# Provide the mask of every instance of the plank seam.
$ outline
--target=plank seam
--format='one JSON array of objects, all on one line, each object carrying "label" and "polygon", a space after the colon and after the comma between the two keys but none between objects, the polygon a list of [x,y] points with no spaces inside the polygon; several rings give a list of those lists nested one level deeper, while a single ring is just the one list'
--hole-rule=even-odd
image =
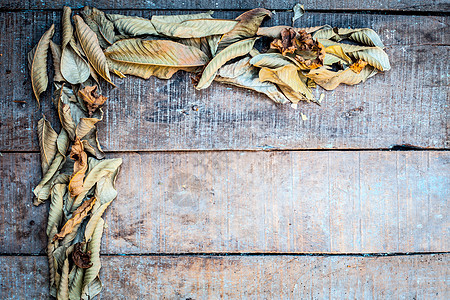
[{"label": "plank seam", "polygon": [[[407,147],[399,149],[395,148],[351,148],[325,149],[321,148],[317,149],[313,148],[291,149],[277,149],[279,148],[261,149],[165,149],[157,150],[159,149],[149,150],[108,150],[103,152],[106,153],[112,154],[129,153],[142,154],[149,153],[168,153],[166,152],[175,153],[202,152],[208,153],[211,152],[309,152],[313,151],[320,152],[375,152],[373,151],[382,152],[427,152],[440,151],[445,152],[450,151],[450,148],[409,148]],[[38,154],[41,152],[33,150],[29,151],[23,150],[18,151],[14,150],[0,150],[0,158],[2,153],[15,154]]]},{"label": "plank seam", "polygon": [[[228,256],[239,257],[273,256],[293,256],[300,257],[304,256],[325,257],[333,256],[344,257],[384,257],[401,256],[434,255],[445,255],[450,254],[450,251],[440,251],[438,252],[401,252],[379,253],[315,253],[293,252],[295,253],[287,252],[279,252],[275,253],[269,252],[265,253],[261,252],[226,253],[222,252],[212,253],[205,252],[167,253],[136,253],[118,254],[112,253],[100,254],[104,257],[109,256],[113,257],[124,256],[140,256],[144,257],[157,256],[170,256],[175,257],[190,256],[195,257],[199,256],[224,257]],[[28,254],[20,253],[0,253],[0,256],[11,257],[23,256],[24,257],[32,256],[43,257],[48,256],[40,253],[38,254],[26,253]]]},{"label": "plank seam", "polygon": [[[438,11],[434,10],[426,11],[416,11],[412,10],[408,11],[404,10],[381,10],[347,9],[337,9],[333,10],[321,9],[307,9],[307,12],[313,13],[336,14],[355,14],[374,15],[378,14],[383,15],[394,15],[417,16],[450,16],[450,11]],[[15,12],[19,13],[26,12],[62,12],[62,9],[32,9],[34,8],[26,9],[25,8],[19,9],[0,7],[0,12]],[[96,7],[101,10],[110,11],[142,11],[146,12],[155,11],[168,11],[177,12],[178,10],[173,8],[149,9],[121,8],[108,8]],[[200,12],[212,10],[216,12],[244,12],[249,10],[251,8],[245,9],[219,9],[212,7],[214,8],[190,9],[183,8],[182,10],[188,12],[190,11],[195,12]],[[292,12],[292,10],[278,10],[275,8],[265,8],[277,13]],[[80,10],[84,6],[72,7],[74,11]]]}]

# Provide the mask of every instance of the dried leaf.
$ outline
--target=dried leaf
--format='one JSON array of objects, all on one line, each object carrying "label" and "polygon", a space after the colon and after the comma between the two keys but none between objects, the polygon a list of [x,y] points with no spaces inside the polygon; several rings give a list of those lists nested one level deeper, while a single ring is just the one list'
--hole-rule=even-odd
[{"label": "dried leaf", "polygon": [[69,185],[68,187],[71,197],[75,197],[80,194],[83,190],[83,180],[88,167],[87,160],[87,155],[84,150],[83,143],[77,138],[72,146],[71,152],[70,154],[70,158],[75,161],[73,170],[73,174],[71,175]]},{"label": "dried leaf", "polygon": [[97,91],[97,87],[96,85],[94,86],[87,86],[82,89],[78,91],[78,94],[85,103],[89,113],[89,116],[92,116],[93,112],[95,112],[98,108],[104,104],[107,99],[107,97],[98,94]]},{"label": "dried leaf", "polygon": [[91,253],[91,261],[92,265],[90,268],[86,269],[84,278],[83,283],[82,295],[82,299],[92,299],[101,291],[102,287],[101,283],[98,277],[99,272],[101,267],[100,256],[100,247],[104,224],[104,220],[100,219],[98,222],[91,239],[88,244],[88,249]]},{"label": "dried leaf", "polygon": [[326,25],[312,27],[302,28],[295,28],[288,26],[281,25],[277,26],[267,27],[262,27],[258,28],[258,30],[256,34],[259,36],[264,36],[269,37],[275,39],[280,39],[281,37],[281,31],[285,30],[286,28],[288,29],[292,29],[297,32],[301,30],[303,30],[308,33],[311,34],[325,28],[331,28],[330,26]]},{"label": "dried leaf", "polygon": [[254,65],[256,67],[263,68],[267,68],[274,69],[288,65],[294,65],[298,67],[299,67],[299,63],[294,59],[288,56],[283,56],[282,54],[278,53],[263,53],[265,54],[260,54],[254,57],[250,60],[250,64]]},{"label": "dried leaf", "polygon": [[356,73],[359,74],[364,68],[368,63],[362,60],[358,60],[358,61],[348,67],[351,69]]},{"label": "dried leaf", "polygon": [[85,82],[90,76],[90,71],[88,63],[79,55],[73,49],[69,43],[62,51],[61,62],[61,73],[65,80],[72,84],[77,84]]},{"label": "dried leaf", "polygon": [[[82,202],[85,196],[88,192],[96,183],[99,179],[111,173],[113,173],[119,168],[122,163],[122,159],[118,158],[119,159],[108,159],[102,160],[89,171],[86,176],[83,185],[83,192],[78,195],[74,201],[73,207],[77,208]],[[88,161],[88,165],[90,166],[92,165],[91,161],[91,157]]]},{"label": "dried leaf", "polygon": [[88,200],[84,201],[73,213],[71,218],[67,221],[63,227],[60,232],[53,237],[53,241],[60,240],[73,231],[74,227],[82,222],[92,208],[95,203],[96,199],[97,198],[93,197]]},{"label": "dried leaf", "polygon": [[187,20],[198,19],[203,19],[212,18],[213,11],[209,11],[207,12],[194,14],[176,15],[164,15],[158,16],[156,15],[152,16],[151,21],[161,22],[168,23],[179,23]]},{"label": "dried leaf", "polygon": [[28,53],[28,61],[30,72],[32,86],[34,94],[39,105],[40,98],[40,94],[46,90],[48,85],[47,62],[47,57],[49,45],[55,31],[53,23],[51,26],[43,35],[36,46]]},{"label": "dried leaf", "polygon": [[254,67],[249,64],[249,58],[247,57],[233,64],[227,65],[221,68],[218,73],[218,76],[214,79],[219,82],[245,88],[256,91],[262,93],[266,95],[272,100],[276,103],[286,103],[290,101],[278,90],[275,84],[268,82],[261,82],[258,75],[259,69]]},{"label": "dried leaf", "polygon": [[295,22],[295,21],[303,16],[305,12],[304,6],[299,3],[298,3],[293,7],[294,15],[292,21],[293,26]]},{"label": "dried leaf", "polygon": [[91,30],[96,33],[99,43],[102,48],[106,48],[115,42],[115,37],[114,26],[112,22],[107,18],[103,12],[93,7],[85,6],[81,12],[83,16],[84,20]]},{"label": "dried leaf", "polygon": [[310,34],[303,30],[297,32],[291,28],[287,28],[281,31],[281,39],[276,39],[270,44],[271,49],[276,49],[282,53],[282,55],[292,55],[299,63],[301,69],[306,70],[313,69],[322,66],[325,55],[325,50],[323,45],[312,38]]},{"label": "dried leaf", "polygon": [[49,212],[46,232],[49,237],[51,236],[51,232],[54,227],[58,228],[63,218],[63,198],[66,191],[66,184],[55,184],[52,189],[51,194],[51,200]]},{"label": "dried leaf", "polygon": [[101,76],[108,82],[114,85],[110,79],[109,70],[106,58],[98,42],[97,36],[85,23],[80,16],[75,15],[74,20],[77,34],[82,48],[88,60],[97,73]]},{"label": "dried leaf", "polygon": [[200,50],[194,47],[186,46],[176,42],[165,40],[152,40],[152,41],[137,39],[130,39],[116,42],[114,45],[105,50],[105,54],[109,59],[124,63],[130,63],[146,65],[151,65],[169,67],[189,67],[202,66],[208,61],[208,57]]},{"label": "dried leaf", "polygon": [[82,139],[86,152],[87,152],[94,156],[98,159],[102,159],[106,156],[105,155],[98,141],[97,133],[97,129],[95,127],[92,129],[87,133],[86,133]]},{"label": "dried leaf", "polygon": [[110,59],[108,59],[109,66],[112,71],[116,73],[119,77],[124,76],[123,74],[131,75],[143,78],[148,79],[152,76],[162,79],[170,79],[177,71],[182,70],[189,72],[193,72],[199,67],[184,67],[186,68],[178,67],[171,67],[141,64],[121,62]]},{"label": "dried leaf", "polygon": [[50,41],[50,48],[52,53],[52,57],[54,69],[54,72],[53,81],[58,81],[56,82],[64,81],[64,79],[61,73],[61,66],[60,68],[61,60],[61,47],[55,43],[51,40]]},{"label": "dried leaf", "polygon": [[57,294],[57,299],[69,299],[69,273],[70,267],[68,258],[67,257],[64,261],[61,272],[61,277],[59,283]]},{"label": "dried leaf", "polygon": [[322,40],[317,40],[326,47],[337,45],[341,46],[343,51],[349,56],[357,60],[361,59],[367,62],[372,66],[376,68],[381,71],[387,71],[391,68],[387,54],[380,48],[378,47],[360,46],[334,42],[329,40]]},{"label": "dried leaf", "polygon": [[284,94],[292,103],[296,103],[302,100],[314,100],[314,97],[309,87],[301,80],[300,75],[296,66],[292,65],[288,65],[276,69],[262,68],[259,73],[259,77],[262,82],[267,81],[277,84]]},{"label": "dried leaf", "polygon": [[242,14],[235,19],[240,22],[235,26],[233,30],[223,35],[218,45],[217,49],[217,53],[219,53],[236,42],[256,36],[257,31],[263,20],[267,16],[271,17],[272,13],[266,9],[260,8],[256,8]]},{"label": "dried leaf", "polygon": [[113,22],[114,26],[121,35],[130,36],[132,37],[146,35],[154,35],[158,36],[160,34],[156,30],[151,21],[147,19],[139,17],[118,15],[107,14],[107,17]]},{"label": "dried leaf", "polygon": [[360,43],[366,45],[376,47],[383,49],[384,45],[381,40],[377,33],[373,30],[368,28],[359,28],[355,29],[345,28],[335,28],[327,27],[320,30],[315,33],[314,36],[315,39],[327,39],[332,40],[338,42],[345,39],[349,39]]},{"label": "dried leaf", "polygon": [[[55,91],[55,97],[54,101],[58,112],[59,118],[63,128],[66,130],[71,140],[75,140],[77,133],[78,126],[83,119],[88,117],[88,113],[84,109],[78,102],[77,98],[71,89],[64,85]],[[101,110],[99,115],[96,116],[99,121],[101,118]],[[82,136],[78,132],[80,139]]]},{"label": "dried leaf", "polygon": [[331,45],[333,46],[326,47],[325,50],[326,54],[333,56],[339,60],[336,61],[341,61],[347,64],[351,64],[352,62],[351,58],[346,55],[344,51],[340,45]]},{"label": "dried leaf", "polygon": [[335,72],[331,70],[326,67],[322,67],[317,69],[311,70],[307,75],[307,77],[313,79],[316,83],[322,87],[327,90],[332,90],[336,88],[341,83],[349,85],[357,84],[366,80],[378,72],[371,66],[367,65],[358,73],[351,68],[349,68]]},{"label": "dried leaf", "polygon": [[73,27],[71,23],[71,14],[72,12],[70,7],[65,6],[63,7],[62,24],[62,44],[61,48],[64,49],[67,45],[73,38]]},{"label": "dried leaf", "polygon": [[39,120],[38,125],[38,132],[41,160],[42,174],[44,175],[48,170],[57,152],[57,145],[56,140],[57,142],[58,135],[53,129],[49,121],[43,115],[43,118]]},{"label": "dried leaf", "polygon": [[85,252],[83,251],[83,247],[84,243],[76,243],[74,246],[74,250],[72,253],[72,259],[75,265],[81,268],[85,269],[89,268],[93,265],[90,261],[91,253],[90,251]]},{"label": "dried leaf", "polygon": [[224,34],[230,31],[235,27],[238,22],[234,20],[208,19],[203,19],[187,20],[177,23],[168,23],[159,21],[152,19],[152,23],[155,28],[160,34],[171,37],[182,38],[198,38],[215,35],[219,35]]},{"label": "dried leaf", "polygon": [[230,60],[247,54],[252,49],[255,42],[257,38],[248,39],[236,42],[217,54],[208,64],[205,68],[199,81],[195,89],[203,89],[208,87],[214,79],[220,67]]},{"label": "dried leaf", "polygon": [[65,158],[62,154],[57,153],[50,166],[37,186],[32,190],[35,196],[34,205],[37,206],[44,202],[49,198],[51,190],[53,178],[54,180],[58,173],[64,162]]}]

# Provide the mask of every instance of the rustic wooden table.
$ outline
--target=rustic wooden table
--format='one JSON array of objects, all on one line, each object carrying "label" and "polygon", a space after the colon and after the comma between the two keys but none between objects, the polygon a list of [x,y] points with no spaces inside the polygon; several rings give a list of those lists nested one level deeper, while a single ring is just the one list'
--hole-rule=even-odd
[{"label": "rustic wooden table", "polygon": [[[100,299],[298,299],[347,298],[450,299],[449,210],[450,184],[449,99],[449,2],[445,0],[322,1],[304,0],[308,12],[299,22],[303,27],[328,23],[334,26],[371,27],[380,34],[392,63],[392,70],[353,87],[342,86],[326,95],[321,107],[301,103],[298,110],[274,104],[263,95],[214,83],[208,90],[195,91],[188,76],[180,71],[170,80],[115,79],[118,88],[109,90],[104,120],[100,126],[100,140],[110,157],[121,157],[125,160],[117,182],[119,197],[108,210],[102,248],[102,278],[104,286]],[[61,10],[64,3],[78,9],[85,3],[112,12],[149,17],[153,14],[171,14],[210,9],[217,10],[215,17],[234,18],[244,10],[260,6],[277,11],[264,25],[291,24],[293,1],[210,0],[160,1],[77,1],[73,0],[39,1],[0,0],[0,140],[0,299],[47,299],[48,290],[45,230],[48,206],[32,207],[32,187],[41,179],[36,128],[40,115],[32,95],[25,56],[52,22],[60,29]],[[58,124],[50,99],[51,91],[46,91],[42,103],[42,111],[53,124]],[[410,151],[391,151],[394,145],[410,144],[419,147]],[[303,113],[309,118],[303,121],[299,113]]]}]

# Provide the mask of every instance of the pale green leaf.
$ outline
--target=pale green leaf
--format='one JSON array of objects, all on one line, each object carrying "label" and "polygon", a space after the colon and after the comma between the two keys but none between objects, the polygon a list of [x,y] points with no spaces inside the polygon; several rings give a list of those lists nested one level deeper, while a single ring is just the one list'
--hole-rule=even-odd
[{"label": "pale green leaf", "polygon": [[152,16],[151,21],[163,22],[168,23],[177,23],[182,22],[187,20],[198,19],[203,19],[212,18],[211,16],[213,13],[213,11],[210,11],[206,12],[193,14],[177,15],[159,15],[161,16],[156,15]]},{"label": "pale green leaf", "polygon": [[261,82],[258,75],[259,69],[252,66],[248,63],[249,59],[248,57],[233,64],[227,65],[219,69],[218,76],[216,76],[215,80],[222,83],[236,86],[241,87],[252,90],[262,93],[266,95],[272,100],[276,103],[286,103],[290,101],[278,90],[275,84],[268,82]]},{"label": "pale green leaf", "polygon": [[33,192],[35,196],[34,205],[38,206],[39,205],[44,202],[49,198],[51,190],[52,184],[53,179],[58,175],[58,172],[64,162],[65,158],[62,154],[57,153],[50,166],[48,170],[44,175],[38,185],[34,188]]},{"label": "pale green leaf", "polygon": [[59,228],[63,218],[63,197],[66,192],[67,188],[65,184],[55,184],[52,189],[51,194],[51,200],[48,218],[47,228],[46,232],[48,237],[54,237],[51,234],[53,227]]},{"label": "pale green leaf", "polygon": [[257,38],[248,39],[236,42],[217,54],[208,64],[204,70],[198,84],[197,83],[196,89],[203,89],[209,87],[211,83],[214,79],[216,75],[218,70],[227,62],[232,59],[245,55],[252,49],[255,42]]},{"label": "pale green leaf", "polygon": [[100,289],[93,289],[90,285],[98,276],[101,266],[100,257],[100,253],[101,237],[103,233],[104,220],[100,219],[97,223],[94,231],[91,238],[88,242],[88,251],[91,251],[91,260],[92,266],[85,270],[85,277],[84,275],[82,294],[83,299],[91,299],[97,295],[101,289],[101,282],[100,285]]},{"label": "pale green leaf", "polygon": [[38,123],[38,134],[41,159],[42,174],[44,175],[48,170],[57,152],[57,141],[58,135],[53,129],[49,121],[43,116]]},{"label": "pale green leaf", "polygon": [[118,31],[122,35],[129,36],[154,35],[159,35],[159,34],[154,27],[152,23],[149,19],[139,17],[116,15],[107,15],[107,17],[113,21],[114,26]]},{"label": "pale green leaf", "polygon": [[346,54],[351,57],[357,60],[361,59],[381,71],[387,71],[391,68],[387,54],[379,47],[361,46],[334,42],[329,40],[322,40],[317,40],[321,43],[326,47],[332,46],[339,45]]},{"label": "pale green leaf", "polygon": [[70,44],[63,49],[61,59],[61,73],[65,80],[72,84],[77,84],[85,82],[90,76],[90,71],[88,63],[80,56],[74,51]]},{"label": "pale green leaf", "polygon": [[295,21],[303,16],[305,12],[304,6],[299,3],[297,3],[293,8],[294,15],[292,20],[293,26],[295,22]]},{"label": "pale green leaf", "polygon": [[254,57],[250,60],[250,64],[254,65],[255,67],[264,68],[276,69],[287,65],[294,65],[298,67],[299,66],[297,61],[288,56],[284,56],[280,53],[263,53],[265,54],[260,54]]}]

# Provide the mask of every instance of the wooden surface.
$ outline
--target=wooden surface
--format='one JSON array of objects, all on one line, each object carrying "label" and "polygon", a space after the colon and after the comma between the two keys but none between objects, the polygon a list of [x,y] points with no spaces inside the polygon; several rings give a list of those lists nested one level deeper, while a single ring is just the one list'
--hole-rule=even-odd
[{"label": "wooden surface", "polygon": [[[98,299],[332,299],[448,299],[450,295],[448,287],[450,260],[450,255],[411,255],[410,256],[366,257],[330,256],[326,257],[304,256],[230,256],[226,257],[210,256],[183,256],[179,257],[137,256],[118,257],[112,256],[102,256],[102,269],[100,273],[104,289]],[[2,299],[43,299],[47,299],[47,258],[41,257],[0,257],[4,276],[0,293]]]},{"label": "wooden surface", "polygon": [[[362,84],[326,92],[321,107],[301,103],[298,110],[275,105],[259,94],[215,83],[207,90],[195,91],[187,74],[179,72],[170,81],[114,78],[118,88],[104,90],[110,98],[105,109],[105,117],[100,126],[100,140],[110,157],[121,157],[125,160],[117,182],[119,195],[106,214],[107,226],[101,248],[103,265],[101,276],[105,288],[99,299],[324,299],[450,299],[449,244],[450,147],[449,84],[449,2],[444,0],[386,1],[302,1],[310,12],[297,21],[298,26],[330,25],[345,27],[371,27],[381,35],[393,69]],[[40,178],[36,124],[42,112],[58,127],[48,91],[43,96],[42,111],[36,111],[26,64],[26,54],[53,22],[59,31],[62,4],[68,4],[77,9],[87,4],[119,13],[149,17],[153,14],[169,14],[211,9],[227,9],[214,13],[216,18],[234,18],[246,9],[262,6],[278,11],[264,26],[291,24],[292,13],[286,12],[298,1],[182,1],[183,11],[178,11],[180,1],[88,1],[0,0],[0,112],[0,264],[0,299],[47,299],[47,262],[45,256],[45,230],[48,206],[32,207],[32,190]],[[409,143],[429,150],[411,151],[373,151]],[[303,122],[299,113],[309,118]]]},{"label": "wooden surface", "polygon": [[[106,213],[107,228],[102,241],[102,254],[172,253],[268,253],[382,253],[437,252],[449,249],[448,233],[450,229],[448,199],[450,192],[450,152],[441,151],[389,152],[385,151],[341,152],[285,152],[257,152],[117,153],[113,156],[124,158],[123,167],[117,182],[119,197]],[[31,202],[31,190],[38,181],[40,175],[38,154],[5,153],[0,161],[0,178],[16,178],[0,188],[0,199],[10,199],[0,204],[0,232],[4,233],[0,247],[0,253],[42,254],[46,244],[45,232],[47,215],[47,206],[33,208]]]},{"label": "wooden surface", "polygon": [[[111,1],[103,0],[87,0],[83,1],[75,0],[56,0],[52,1],[36,0],[24,0],[20,1],[12,0],[0,0],[0,8],[5,9],[58,9],[64,5],[68,5],[74,8],[80,8],[86,5],[94,6],[103,9],[170,9],[174,10],[185,9],[197,9],[206,10],[210,9],[245,10],[252,9],[256,7],[262,7],[273,10],[290,10],[299,1],[293,0],[282,1],[274,0],[228,0],[220,1],[198,0],[169,1],[147,0],[132,1],[122,0],[115,0]],[[427,11],[448,12],[450,8],[448,1],[444,0],[384,0],[380,1],[372,0],[339,0],[333,1],[305,0],[301,2],[307,10],[357,10],[405,11],[418,12]]]},{"label": "wooden surface", "polygon": [[[265,96],[239,88],[214,83],[210,89],[195,91],[188,74],[179,72],[169,81],[153,79],[147,81],[129,76],[124,79],[113,78],[119,88],[114,89],[108,88],[106,94],[110,97],[103,122],[99,125],[101,144],[109,151],[149,150],[262,149],[331,149],[378,149],[404,144],[434,148],[449,148],[449,100],[447,87],[449,83],[449,65],[444,58],[450,55],[448,17],[430,16],[405,16],[319,13],[311,13],[302,18],[304,26],[327,24],[339,26],[370,27],[380,33],[392,63],[392,70],[384,74],[380,74],[357,86],[342,86],[331,92],[317,90],[317,97],[323,91],[326,96],[321,107],[301,102],[297,111],[288,105],[282,107],[272,103]],[[0,54],[3,68],[11,71],[0,83],[4,96],[0,104],[0,135],[4,141],[0,146],[0,151],[37,151],[36,123],[41,116],[33,99],[24,56],[16,53],[27,53],[38,40],[40,36],[53,22],[59,25],[60,12],[40,12],[0,13],[0,18],[5,20],[0,27]],[[47,91],[42,101],[43,111],[50,120],[57,125],[53,106],[49,98],[51,93]],[[290,24],[291,13],[277,13],[269,24]],[[239,12],[219,12],[218,17],[234,18]],[[152,12],[133,12],[126,12],[149,17]],[[300,113],[304,113],[309,119],[303,122]],[[27,101],[25,104],[12,101]]]}]

